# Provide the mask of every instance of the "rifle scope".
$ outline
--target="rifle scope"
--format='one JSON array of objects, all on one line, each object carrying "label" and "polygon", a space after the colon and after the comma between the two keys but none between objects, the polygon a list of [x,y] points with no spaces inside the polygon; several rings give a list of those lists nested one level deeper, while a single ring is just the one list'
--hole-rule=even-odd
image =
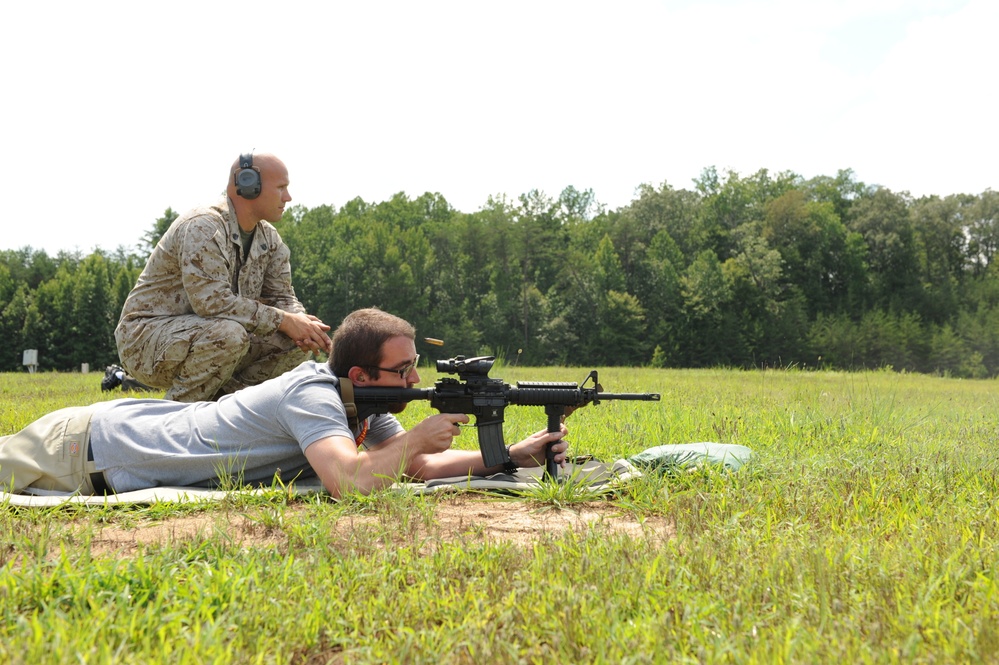
[{"label": "rifle scope", "polygon": [[494,364],[495,356],[487,356],[468,358],[460,355],[450,359],[436,361],[436,368],[439,373],[454,374],[461,376],[486,376]]}]

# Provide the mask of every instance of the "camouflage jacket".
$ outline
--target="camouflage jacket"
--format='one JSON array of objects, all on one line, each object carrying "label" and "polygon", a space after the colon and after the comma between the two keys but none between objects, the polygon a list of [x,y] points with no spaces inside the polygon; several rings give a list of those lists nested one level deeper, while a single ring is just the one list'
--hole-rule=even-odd
[{"label": "camouflage jacket", "polygon": [[141,326],[148,318],[192,314],[207,318],[226,318],[240,323],[250,332],[265,336],[276,331],[282,320],[284,311],[305,313],[305,309],[295,296],[291,280],[290,253],[274,226],[262,220],[258,223],[248,257],[243,262],[239,231],[234,210],[226,197],[211,206],[197,208],[175,220],[158,243],[123,307],[119,327]]}]

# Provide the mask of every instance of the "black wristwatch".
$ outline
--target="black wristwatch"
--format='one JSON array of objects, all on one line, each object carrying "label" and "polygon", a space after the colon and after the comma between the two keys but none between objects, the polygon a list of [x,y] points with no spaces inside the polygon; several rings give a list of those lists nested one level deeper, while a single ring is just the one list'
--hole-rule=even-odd
[{"label": "black wristwatch", "polygon": [[503,469],[505,473],[511,474],[516,473],[519,468],[518,465],[513,462],[510,453],[510,446],[506,446],[506,450],[508,459],[505,463],[504,461]]}]

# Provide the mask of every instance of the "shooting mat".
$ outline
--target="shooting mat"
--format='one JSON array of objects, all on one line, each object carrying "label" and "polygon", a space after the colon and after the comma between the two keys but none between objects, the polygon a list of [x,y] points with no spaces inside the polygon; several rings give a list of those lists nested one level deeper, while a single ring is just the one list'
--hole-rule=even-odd
[{"label": "shooting mat", "polygon": [[[708,442],[657,446],[629,458],[607,463],[592,460],[566,465],[559,473],[560,481],[577,483],[594,491],[610,491],[631,479],[642,476],[644,472],[664,472],[696,468],[705,464],[719,465],[731,471],[737,470],[751,458],[751,451],[744,446]],[[48,507],[66,504],[99,505],[205,502],[219,501],[237,494],[265,494],[279,491],[272,489],[244,489],[227,491],[192,487],[159,487],[104,496],[93,496],[31,489],[15,494],[0,491],[0,503],[25,507]],[[392,490],[422,494],[444,491],[470,491],[503,492],[526,491],[539,486],[544,468],[519,469],[513,474],[501,473],[488,476],[465,476],[421,482],[400,482],[393,485]],[[283,493],[303,495],[325,492],[317,480],[303,483],[291,484],[279,490]]]}]

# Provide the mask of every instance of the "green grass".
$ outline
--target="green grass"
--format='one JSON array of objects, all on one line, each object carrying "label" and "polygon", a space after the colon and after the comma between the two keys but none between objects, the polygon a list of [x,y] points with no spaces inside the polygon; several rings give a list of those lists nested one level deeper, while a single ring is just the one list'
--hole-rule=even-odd
[{"label": "green grass", "polygon": [[[435,525],[451,498],[380,493],[335,503],[321,497],[292,497],[279,491],[205,506],[87,507],[29,510],[0,505],[0,663],[465,663],[574,662],[889,663],[999,662],[999,504],[999,402],[996,381],[967,381],[880,372],[854,374],[794,371],[679,371],[618,369],[600,370],[606,391],[661,392],[662,403],[609,402],[584,408],[569,418],[571,451],[612,461],[658,444],[713,440],[752,447],[755,460],[735,475],[712,470],[641,479],[606,499],[627,520],[667,522],[671,537],[627,536],[596,529],[538,534],[529,544],[476,538],[476,510],[467,511],[467,532],[441,539]],[[0,374],[0,436],[55,408],[118,396],[99,393],[99,376]],[[104,536],[152,523],[173,524],[194,516],[208,524],[201,532],[109,551]],[[513,511],[570,511],[595,498],[551,487],[529,497],[476,499]],[[583,380],[585,370],[499,367],[492,374],[507,380]],[[506,412],[508,441],[545,426],[542,408],[511,406]],[[432,412],[425,404],[413,404],[403,416],[406,423]],[[474,430],[467,430],[457,445],[475,448]],[[236,522],[249,538],[233,537]]]}]

